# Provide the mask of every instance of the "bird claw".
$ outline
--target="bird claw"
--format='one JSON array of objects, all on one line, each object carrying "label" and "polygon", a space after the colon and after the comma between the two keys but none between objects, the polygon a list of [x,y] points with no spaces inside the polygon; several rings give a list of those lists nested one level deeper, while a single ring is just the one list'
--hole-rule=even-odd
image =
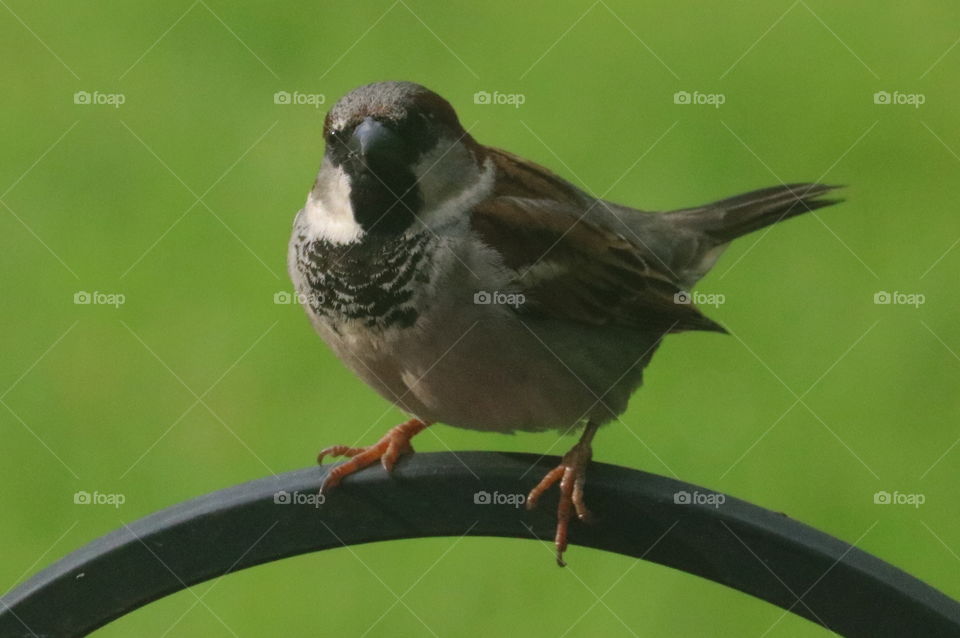
[{"label": "bird claw", "polygon": [[558,482],[560,494],[557,515],[557,523],[555,537],[556,557],[558,565],[562,567],[566,565],[563,555],[568,546],[568,533],[572,512],[576,513],[578,519],[587,523],[593,516],[585,505],[583,488],[586,476],[586,469],[592,457],[592,450],[590,442],[593,432],[588,432],[563,458],[560,464],[547,473],[544,477],[529,493],[526,503],[527,510],[535,507],[541,495],[548,489]]},{"label": "bird claw", "polygon": [[320,489],[321,493],[338,485],[343,478],[373,464],[379,459],[386,472],[391,472],[398,458],[403,454],[408,454],[414,452],[410,439],[429,425],[415,418],[390,429],[376,444],[366,447],[353,447],[342,445],[331,446],[322,450],[318,455],[317,462],[322,464],[324,457],[348,457],[348,460],[332,468],[328,473]]}]

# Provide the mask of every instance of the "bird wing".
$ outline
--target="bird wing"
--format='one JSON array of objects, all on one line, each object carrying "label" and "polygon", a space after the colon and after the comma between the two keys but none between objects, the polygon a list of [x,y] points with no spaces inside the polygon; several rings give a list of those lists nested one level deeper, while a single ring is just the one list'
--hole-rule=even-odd
[{"label": "bird wing", "polygon": [[524,179],[565,196],[547,199],[511,195],[494,197],[476,206],[472,212],[471,226],[480,239],[500,255],[505,266],[516,272],[512,286],[526,298],[517,312],[564,319],[596,326],[611,325],[664,332],[691,330],[724,331],[722,327],[700,313],[677,283],[674,275],[647,251],[618,234],[583,219],[589,207],[572,185],[567,188],[552,179],[540,179],[535,173]]},{"label": "bird wing", "polygon": [[512,196],[536,199],[544,199],[573,206],[588,205],[593,201],[591,197],[566,180],[544,167],[507,151],[491,147],[483,147],[486,159],[492,161],[496,174],[496,192],[498,196]]}]

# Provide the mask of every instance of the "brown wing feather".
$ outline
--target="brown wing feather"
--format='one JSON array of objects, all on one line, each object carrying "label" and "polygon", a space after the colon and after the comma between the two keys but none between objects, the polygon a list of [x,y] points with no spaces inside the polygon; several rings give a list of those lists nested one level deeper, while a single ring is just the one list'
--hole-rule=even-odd
[{"label": "brown wing feather", "polygon": [[595,325],[612,325],[661,331],[704,330],[723,331],[722,327],[700,313],[693,304],[676,302],[675,295],[682,291],[670,276],[656,269],[633,244],[621,236],[579,219],[583,206],[574,207],[556,202],[516,197],[498,197],[476,207],[472,216],[472,227],[482,240],[501,255],[505,265],[519,273],[513,285],[526,296],[526,303],[518,310]]},{"label": "brown wing feather", "polygon": [[542,166],[501,149],[484,146],[485,156],[493,161],[497,176],[497,194],[503,196],[512,196],[547,200],[574,205],[579,205],[589,201],[589,196],[569,182]]}]

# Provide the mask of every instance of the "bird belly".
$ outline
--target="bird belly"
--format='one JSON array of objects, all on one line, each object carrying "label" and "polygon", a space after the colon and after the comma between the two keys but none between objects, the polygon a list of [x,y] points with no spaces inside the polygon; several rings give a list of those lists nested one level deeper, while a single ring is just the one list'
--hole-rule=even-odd
[{"label": "bird belly", "polygon": [[377,336],[363,329],[352,334],[346,329],[327,341],[349,368],[384,397],[422,420],[477,430],[505,432],[557,429],[564,431],[589,420],[604,424],[623,413],[630,395],[641,382],[642,371],[653,348],[624,347],[618,336],[571,324],[559,325],[541,321],[519,319],[513,311],[483,305],[474,311],[447,313],[441,309],[421,315],[415,328]]}]

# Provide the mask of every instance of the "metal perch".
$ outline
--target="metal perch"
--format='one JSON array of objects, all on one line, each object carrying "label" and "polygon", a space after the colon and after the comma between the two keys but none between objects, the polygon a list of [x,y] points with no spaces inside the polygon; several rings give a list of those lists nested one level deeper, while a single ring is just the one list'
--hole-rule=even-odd
[{"label": "metal perch", "polygon": [[[404,538],[471,535],[534,539],[552,539],[555,522],[556,493],[548,494],[533,512],[503,503],[530,489],[536,475],[556,465],[557,458],[518,454],[468,452],[460,453],[419,453],[402,460],[391,477],[377,466],[350,477],[318,507],[311,504],[329,466],[304,469],[235,486],[167,508],[86,545],[41,572],[0,599],[0,636],[81,636],[160,597],[226,573],[291,556],[348,545]],[[897,568],[838,539],[779,514],[680,481],[612,465],[592,463],[586,488],[595,523],[572,525],[570,543],[640,558],[698,575],[777,605],[845,636],[960,636],[960,604]]]}]

